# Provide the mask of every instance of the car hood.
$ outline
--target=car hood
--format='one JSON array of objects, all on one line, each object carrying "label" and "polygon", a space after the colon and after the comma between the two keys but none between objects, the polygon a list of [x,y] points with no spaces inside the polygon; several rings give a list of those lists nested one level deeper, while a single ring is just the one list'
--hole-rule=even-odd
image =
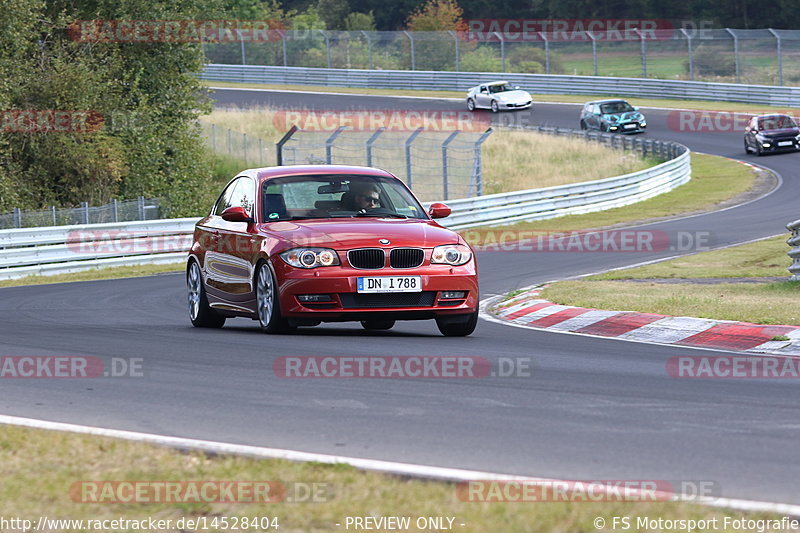
[{"label": "car hood", "polygon": [[494,96],[498,99],[502,101],[515,101],[520,100],[527,101],[531,99],[530,95],[528,92],[521,90],[513,90],[500,93],[494,93]]},{"label": "car hood", "polygon": [[622,122],[637,121],[642,119],[644,117],[637,111],[630,112],[610,114],[604,114],[603,117],[607,120],[611,122]]},{"label": "car hood", "polygon": [[785,129],[763,130],[758,133],[766,137],[774,137],[795,136],[800,134],[800,128],[783,128]]},{"label": "car hood", "polygon": [[[283,221],[263,224],[261,229],[273,235],[277,233],[290,242],[290,246],[306,246],[329,247],[341,250],[365,247],[432,247],[437,245],[458,243],[459,239],[456,233],[427,220],[396,219],[371,217],[367,218],[332,220]],[[379,239],[387,239],[391,242],[387,246],[379,243]]]}]

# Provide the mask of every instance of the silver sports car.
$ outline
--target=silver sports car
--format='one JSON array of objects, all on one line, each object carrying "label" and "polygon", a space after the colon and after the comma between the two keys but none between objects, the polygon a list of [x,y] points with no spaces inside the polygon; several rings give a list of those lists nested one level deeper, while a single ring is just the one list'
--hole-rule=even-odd
[{"label": "silver sports car", "polygon": [[466,100],[467,108],[471,111],[482,108],[485,109],[491,109],[494,113],[503,110],[507,110],[526,109],[531,107],[532,103],[532,96],[527,92],[519,89],[519,87],[513,87],[506,81],[494,81],[476,86],[469,89]]}]

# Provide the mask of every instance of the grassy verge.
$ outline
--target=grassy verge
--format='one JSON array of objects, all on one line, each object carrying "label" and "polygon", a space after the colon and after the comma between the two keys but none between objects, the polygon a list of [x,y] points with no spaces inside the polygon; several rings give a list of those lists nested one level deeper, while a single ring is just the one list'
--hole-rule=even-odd
[{"label": "grassy verge", "polygon": [[[596,531],[595,520],[600,516],[610,525],[613,516],[631,516],[633,526],[629,531],[649,531],[653,529],[635,527],[637,517],[673,519],[717,519],[721,525],[725,517],[778,518],[764,513],[743,513],[674,502],[547,503],[479,503],[463,501],[457,495],[455,484],[402,478],[357,470],[345,465],[327,465],[178,452],[172,449],[108,438],[5,426],[0,429],[0,462],[3,466],[3,483],[0,487],[1,507],[7,518],[11,515],[37,521],[39,516],[75,520],[136,519],[151,518],[172,521],[172,526],[158,531],[177,531],[177,520],[204,518],[210,526],[212,520],[227,517],[230,525],[236,517],[276,517],[281,532],[304,532],[345,531],[345,517],[409,516],[413,526],[404,531],[438,531],[442,528],[418,528],[413,525],[417,517],[438,516],[455,518],[453,530],[468,532],[500,531],[512,533],[532,531],[531,524],[536,524],[535,531],[586,533]],[[126,497],[123,490],[93,490],[111,481],[147,482],[198,481],[277,482],[288,489],[287,495],[298,500],[267,503],[212,503],[195,501],[175,503],[109,503],[114,494]],[[83,499],[94,494],[101,497],[101,503],[84,503]],[[234,527],[210,527],[211,530],[232,531]],[[59,531],[75,531],[79,528],[61,527]],[[720,527],[715,531],[736,531],[732,528]],[[257,527],[256,531],[276,531]]]},{"label": "grassy verge", "polygon": [[566,216],[547,220],[527,222],[494,228],[477,228],[460,232],[471,244],[479,245],[496,236],[498,230],[513,232],[531,231],[554,232],[601,228],[647,221],[712,210],[752,189],[758,173],[751,168],[723,157],[692,153],[692,181],[673,190],[650,199],[627,206],[593,213]]},{"label": "grassy verge", "polygon": [[[560,304],[611,310],[628,310],[678,316],[688,316],[725,320],[734,320],[763,324],[800,325],[800,311],[795,304],[800,282],[778,281],[760,283],[731,281],[721,283],[681,282],[685,279],[723,278],[755,278],[788,277],[787,268],[790,262],[786,254],[785,235],[721,250],[706,252],[641,267],[610,272],[574,281],[558,282],[545,289],[542,294],[544,298]],[[666,283],[658,280],[674,279],[678,281]]]},{"label": "grassy verge", "polygon": [[49,284],[72,282],[149,276],[162,273],[181,271],[185,268],[185,264],[181,262],[158,265],[146,265],[93,269],[80,272],[47,276],[36,275],[12,280],[0,280],[0,287],[6,287]]},{"label": "grassy verge", "polygon": [[[358,94],[396,96],[414,96],[434,98],[455,98],[461,100],[466,98],[466,93],[458,91],[435,91],[413,90],[373,89],[319,86],[291,85],[278,85],[247,83],[216,82],[207,80],[206,84],[210,87],[266,89],[286,91],[315,92],[326,92],[346,94]],[[657,107],[681,109],[758,112],[762,109],[765,113],[777,109],[785,109],[785,107],[760,105],[756,106],[745,103],[686,100],[634,98],[627,98],[631,104],[642,107]],[[553,102],[582,103],[596,99],[606,98],[610,95],[576,95],[538,94],[531,92],[535,102]]]},{"label": "grassy verge", "polygon": [[[497,130],[489,137],[483,147],[484,190],[487,194],[561,185],[603,178],[637,171],[657,164],[657,160],[642,157],[634,153],[624,153],[596,143],[527,131]],[[263,108],[243,110],[236,108],[221,108],[213,111],[206,120],[219,126],[260,138],[271,144],[278,140],[292,124],[290,117],[271,108]],[[415,192],[420,199],[433,201],[441,198],[441,156],[440,147],[450,132],[425,132],[425,139],[417,144],[415,156],[427,166],[416,170],[419,177],[415,179]],[[374,165],[402,176],[406,172],[403,151],[395,148],[402,145],[409,132],[386,131],[376,145]],[[343,150],[342,154],[353,154],[353,164],[364,164],[366,159],[365,146],[369,133],[355,131],[342,134],[337,143]],[[450,186],[454,194],[466,193],[468,185],[452,177]],[[311,146],[322,145],[325,137],[311,132],[306,143]],[[465,171],[452,174],[464,177],[471,169]]]}]

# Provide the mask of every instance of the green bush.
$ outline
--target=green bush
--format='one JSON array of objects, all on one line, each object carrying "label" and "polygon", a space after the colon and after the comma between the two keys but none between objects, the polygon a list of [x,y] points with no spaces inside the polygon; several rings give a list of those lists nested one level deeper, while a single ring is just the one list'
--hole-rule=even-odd
[{"label": "green bush", "polygon": [[[735,59],[730,53],[720,53],[720,50],[706,45],[700,45],[693,53],[693,64],[695,75],[704,76],[730,76],[735,74]],[[683,62],[685,72],[689,73],[689,61],[688,58]]]},{"label": "green bush", "polygon": [[460,70],[468,72],[498,72],[501,67],[501,60],[499,54],[494,48],[487,46],[480,46],[473,51],[463,54],[460,59]]}]

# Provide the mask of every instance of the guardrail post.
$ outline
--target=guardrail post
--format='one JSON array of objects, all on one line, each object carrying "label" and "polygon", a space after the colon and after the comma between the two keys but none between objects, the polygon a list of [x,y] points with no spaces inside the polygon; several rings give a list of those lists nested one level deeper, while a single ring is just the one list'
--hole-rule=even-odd
[{"label": "guardrail post", "polygon": [[374,143],[381,134],[385,131],[385,127],[380,127],[373,133],[366,143],[366,156],[367,160],[366,163],[369,167],[373,166],[372,147]]},{"label": "guardrail post", "polygon": [[585,33],[591,38],[592,44],[593,66],[594,76],[598,75],[597,49],[596,44],[596,39],[590,30]]},{"label": "guardrail post", "polygon": [[477,196],[481,196],[483,194],[482,181],[482,167],[481,146],[483,143],[494,130],[490,127],[483,133],[475,143],[474,148],[473,180]]},{"label": "guardrail post", "polygon": [[287,55],[287,48],[286,44],[287,34],[285,31],[282,36],[282,46],[283,62],[283,66],[286,67],[288,66]]},{"label": "guardrail post", "polygon": [[298,129],[297,125],[293,125],[283,136],[276,144],[276,166],[283,166],[283,148],[284,144],[290,140],[290,139]]},{"label": "guardrail post", "polygon": [[443,199],[448,201],[448,163],[447,152],[448,146],[456,137],[460,132],[459,130],[455,130],[454,132],[449,135],[442,145],[442,157],[443,179]]},{"label": "guardrail post", "polygon": [[363,30],[361,30],[361,32],[364,36],[367,41],[368,46],[369,64],[369,70],[373,70],[373,62],[372,47],[371,40],[367,32]]},{"label": "guardrail post", "polygon": [[407,185],[410,189],[412,186],[412,167],[411,150],[411,146],[414,140],[425,128],[419,127],[411,134],[405,142],[406,173],[407,177]]},{"label": "guardrail post", "polygon": [[114,199],[116,198],[112,199],[112,221],[116,223],[117,222],[119,221],[118,212],[118,203],[116,199]]},{"label": "guardrail post", "polygon": [[346,127],[344,126],[339,126],[333,133],[325,142],[326,158],[326,164],[332,164],[332,147],[335,140],[341,133]]},{"label": "guardrail post", "polygon": [[779,85],[783,86],[783,80],[782,57],[782,45],[781,38],[778,33],[771,28],[768,28],[768,31],[775,37],[776,41],[776,49],[778,65],[778,75]]},{"label": "guardrail post", "polygon": [[688,32],[683,28],[681,28],[681,31],[687,40],[688,57],[689,75],[689,80],[694,80],[694,73],[692,43],[692,38]]},{"label": "guardrail post", "polygon": [[647,78],[647,73],[646,50],[646,43],[644,34],[637,28],[633,30],[640,36],[641,50],[642,77],[643,78]]},{"label": "guardrail post", "polygon": [[546,36],[545,32],[538,32],[545,44],[545,73],[550,75],[550,54],[549,41]]},{"label": "guardrail post", "polygon": [[506,72],[505,63],[504,37],[503,39],[502,35],[498,32],[493,32],[493,34],[497,36],[500,41],[501,47],[501,72]]},{"label": "guardrail post", "polygon": [[735,70],[736,82],[740,84],[740,69],[739,54],[738,37],[729,27],[724,29],[732,36],[733,40],[734,47],[735,65]]},{"label": "guardrail post", "polygon": [[13,208],[12,213],[13,211],[13,215],[14,227],[19,228],[23,227],[22,226],[22,217],[21,210],[18,208]]},{"label": "guardrail post", "polygon": [[406,35],[410,42],[411,69],[411,70],[415,70],[415,49],[413,36],[407,31],[402,32]]},{"label": "guardrail post", "polygon": [[792,232],[792,236],[787,241],[787,243],[791,248],[788,254],[792,262],[792,263],[788,269],[792,276],[790,279],[793,281],[800,281],[800,237],[800,220],[797,220],[785,226]]},{"label": "guardrail post", "polygon": [[455,71],[458,72],[460,71],[460,65],[459,44],[458,39],[454,31],[450,30],[447,32],[454,38],[455,46]]}]

